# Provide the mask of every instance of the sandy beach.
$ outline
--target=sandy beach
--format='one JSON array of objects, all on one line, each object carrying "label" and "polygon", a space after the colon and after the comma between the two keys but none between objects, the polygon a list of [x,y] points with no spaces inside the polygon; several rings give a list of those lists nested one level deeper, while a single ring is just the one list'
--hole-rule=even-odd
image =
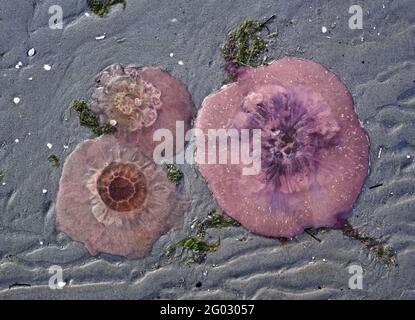
[{"label": "sandy beach", "polygon": [[[0,0],[0,299],[415,299],[415,188],[415,12],[412,0],[361,0],[363,11],[363,30],[350,30],[348,23],[350,2],[316,0],[198,1],[127,0],[125,11],[121,5],[113,6],[107,16],[100,17],[91,12],[84,0],[13,1]],[[241,226],[207,230],[206,240],[221,243],[216,252],[208,253],[203,263],[189,263],[186,251],[179,250],[168,256],[164,248],[193,233],[194,224],[219,208],[197,167],[185,164],[178,167],[184,174],[184,186],[190,196],[190,205],[182,228],[175,229],[160,238],[147,258],[132,260],[106,254],[91,256],[83,244],[57,232],[55,226],[55,207],[62,164],[79,143],[91,137],[89,129],[80,127],[75,113],[68,109],[73,99],[89,100],[94,89],[94,78],[106,67],[115,63],[134,66],[157,66],[167,71],[187,86],[196,108],[200,108],[204,98],[221,87],[225,78],[224,63],[220,49],[228,33],[246,19],[267,20],[272,14],[276,17],[267,25],[271,33],[276,32],[275,40],[266,48],[269,62],[287,56],[309,59],[322,64],[340,77],[353,95],[356,112],[370,139],[370,171],[349,222],[361,233],[385,242],[394,250],[397,264],[389,267],[359,241],[346,236],[339,230],[326,230],[317,234],[318,241],[306,233],[285,242],[252,234]],[[48,9],[57,3],[63,9],[63,29],[50,30]],[[361,266],[363,273],[363,289],[349,288],[349,265]],[[54,290],[49,287],[51,265],[63,269],[62,288]],[[58,157],[61,165],[55,168],[47,159],[52,153]]]}]

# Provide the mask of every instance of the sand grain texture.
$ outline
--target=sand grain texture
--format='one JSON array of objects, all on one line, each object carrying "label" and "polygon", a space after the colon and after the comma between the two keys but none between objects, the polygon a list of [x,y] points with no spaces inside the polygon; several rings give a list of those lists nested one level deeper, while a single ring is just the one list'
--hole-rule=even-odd
[{"label": "sand grain texture", "polygon": [[[249,1],[189,1],[127,0],[127,8],[114,7],[106,18],[85,15],[87,8],[83,1],[0,1],[0,169],[5,173],[0,189],[0,299],[22,299],[33,298],[66,299],[101,298],[148,299],[167,298],[322,299],[415,298],[415,201],[413,180],[415,169],[415,14],[412,0],[363,1],[364,30],[348,29],[348,1],[279,1],[271,0]],[[88,130],[79,128],[76,116],[67,110],[72,99],[88,99],[93,92],[94,78],[107,65],[114,64],[161,67],[187,85],[196,106],[200,106],[203,98],[219,88],[224,78],[223,63],[219,48],[227,34],[246,18],[267,19],[272,13],[278,16],[269,27],[272,32],[278,30],[276,42],[269,47],[268,55],[274,60],[287,55],[318,61],[339,75],[353,94],[358,115],[371,140],[371,171],[349,222],[362,232],[386,241],[396,250],[399,266],[389,269],[358,242],[342,235],[339,230],[319,234],[320,243],[305,234],[283,245],[277,240],[256,236],[241,228],[209,230],[207,236],[213,241],[221,239],[219,251],[209,254],[205,264],[187,265],[181,257],[166,258],[163,249],[169,243],[178,241],[190,233],[193,219],[203,219],[216,205],[205,183],[195,168],[183,165],[186,188],[191,191],[191,208],[186,217],[183,229],[168,233],[156,243],[149,258],[131,261],[107,255],[91,257],[82,245],[56,232],[54,207],[62,166],[56,169],[46,159],[51,153],[56,154],[62,163],[78,143],[90,137]],[[57,3],[64,8],[64,30],[48,29],[48,7]],[[349,264],[360,264],[364,271],[363,290],[348,290]],[[62,265],[65,284],[64,290],[51,290],[48,286],[50,265]],[[8,287],[15,283],[27,283],[30,287]],[[34,47],[37,54],[28,58],[27,51]],[[384,185],[375,189],[368,188],[380,182]],[[321,33],[322,26],[327,26],[328,33]],[[20,98],[19,104],[12,103],[15,96]],[[50,72],[44,69],[45,64],[52,66]],[[14,68],[20,60],[23,65],[18,69]],[[105,39],[95,40],[105,33]]]}]

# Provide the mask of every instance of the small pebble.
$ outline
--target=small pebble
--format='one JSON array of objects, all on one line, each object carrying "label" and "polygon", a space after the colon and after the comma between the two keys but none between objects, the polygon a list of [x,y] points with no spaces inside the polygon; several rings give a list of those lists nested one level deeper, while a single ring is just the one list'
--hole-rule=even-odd
[{"label": "small pebble", "polygon": [[20,60],[16,65],[15,67],[16,69],[20,69],[21,66],[23,66],[23,64]]},{"label": "small pebble", "polygon": [[47,147],[48,149],[52,149],[52,147],[53,147],[51,143],[47,143]]},{"label": "small pebble", "polygon": [[50,65],[46,64],[43,66],[44,70],[49,71],[50,71],[52,67]]},{"label": "small pebble", "polygon": [[20,103],[20,98],[19,97],[15,97],[14,96],[13,101],[16,105]]},{"label": "small pebble", "polygon": [[323,26],[322,27],[321,29],[322,33],[326,33],[327,31],[327,27]]},{"label": "small pebble", "polygon": [[379,150],[378,155],[379,160],[381,158],[382,150],[382,146]]},{"label": "small pebble", "polygon": [[85,12],[85,16],[89,17],[91,15],[87,12]]},{"label": "small pebble", "polygon": [[174,53],[170,53],[170,57],[174,57]]},{"label": "small pebble", "polygon": [[27,55],[30,57],[34,56],[36,54],[36,50],[33,48],[32,48],[28,50]]},{"label": "small pebble", "polygon": [[102,40],[106,38],[106,35],[104,34],[100,36],[96,36],[95,39],[98,40]]},{"label": "small pebble", "polygon": [[49,191],[47,189],[43,189],[42,192],[44,194],[45,194]]},{"label": "small pebble", "polygon": [[65,150],[69,148],[69,146],[68,145],[64,145],[63,147]]},{"label": "small pebble", "polygon": [[33,80],[33,77],[29,77],[28,80],[31,81]]},{"label": "small pebble", "polygon": [[174,18],[169,21],[173,23],[174,23],[178,21],[176,18]]},{"label": "small pebble", "polygon": [[409,155],[407,155],[406,158],[409,159],[412,157]]},{"label": "small pebble", "polygon": [[58,282],[57,284],[58,288],[62,289],[63,288],[66,286],[66,282]]},{"label": "small pebble", "polygon": [[15,139],[15,143],[19,143],[19,139]]},{"label": "small pebble", "polygon": [[112,118],[109,122],[110,125],[112,126],[116,126],[117,125],[117,121],[113,119]]},{"label": "small pebble", "polygon": [[184,63],[181,59],[179,62],[178,60],[178,64],[182,66],[184,65]]}]

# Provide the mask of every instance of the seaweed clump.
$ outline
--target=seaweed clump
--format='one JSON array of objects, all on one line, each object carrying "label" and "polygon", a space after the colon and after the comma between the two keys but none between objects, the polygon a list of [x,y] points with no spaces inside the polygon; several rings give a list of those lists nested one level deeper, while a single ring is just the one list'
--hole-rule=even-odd
[{"label": "seaweed clump", "polygon": [[109,134],[115,132],[115,127],[109,124],[101,126],[96,115],[92,112],[89,106],[85,101],[79,100],[74,100],[71,104],[70,109],[75,111],[78,113],[79,121],[80,125],[91,129],[92,133],[97,136],[100,136],[104,134]]},{"label": "seaweed clump", "polygon": [[198,235],[203,237],[206,233],[206,229],[215,228],[237,227],[241,224],[231,218],[219,213],[217,211],[213,211],[215,212],[210,213],[206,219],[204,221],[197,225],[197,233]]},{"label": "seaweed clump", "polygon": [[347,222],[343,225],[342,230],[343,234],[349,237],[359,241],[364,244],[367,249],[375,254],[378,259],[379,259],[389,267],[397,265],[396,255],[392,247],[388,246],[384,241],[380,241],[371,237],[362,235],[358,230],[354,228]]},{"label": "seaweed clump", "polygon": [[60,162],[58,157],[54,154],[51,155],[47,157],[48,161],[53,165],[51,166],[58,167],[60,166]]},{"label": "seaweed clump", "polygon": [[237,76],[237,70],[241,67],[256,67],[263,64],[266,57],[261,58],[261,55],[267,47],[268,41],[259,33],[265,28],[267,23],[275,17],[273,16],[264,23],[256,20],[247,20],[243,22],[233,31],[229,34],[227,40],[221,49],[223,57],[225,61],[225,69],[227,72],[229,77],[228,81],[234,81]]},{"label": "seaweed clump", "polygon": [[215,228],[236,227],[241,225],[238,222],[215,211],[210,213],[206,219],[199,223],[195,226],[196,234],[193,236],[189,236],[184,238],[175,244],[170,244],[165,247],[165,252],[167,256],[171,256],[176,251],[176,247],[180,247],[190,252],[191,254],[191,262],[196,263],[203,263],[205,260],[208,253],[215,252],[218,248],[220,244],[220,240],[216,243],[210,243],[205,240],[206,230],[211,228]]},{"label": "seaweed clump", "polygon": [[197,237],[190,236],[183,239],[178,243],[179,246],[190,251],[192,254],[192,262],[196,263],[200,263],[204,262],[206,258],[206,254],[210,252],[215,252],[219,246],[219,242],[216,244],[211,244],[207,242],[199,237],[195,236]]},{"label": "seaweed clump", "polygon": [[124,11],[126,7],[126,1],[124,0],[87,0],[87,4],[91,11],[93,12],[97,15],[101,17],[105,16],[109,13],[111,6],[118,4],[122,4],[123,6]]},{"label": "seaweed clump", "polygon": [[167,245],[164,249],[164,250],[167,256],[170,256],[174,254],[176,250],[176,246],[174,244],[171,244]]},{"label": "seaweed clump", "polygon": [[174,165],[172,164],[167,164],[166,166],[167,172],[167,176],[169,180],[177,185],[179,184],[183,177],[183,173]]}]

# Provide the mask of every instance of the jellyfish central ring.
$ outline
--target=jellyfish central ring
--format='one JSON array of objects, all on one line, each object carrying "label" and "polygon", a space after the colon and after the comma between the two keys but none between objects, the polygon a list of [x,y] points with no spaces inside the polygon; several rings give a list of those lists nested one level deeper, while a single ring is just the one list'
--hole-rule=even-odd
[{"label": "jellyfish central ring", "polygon": [[102,172],[97,181],[97,187],[99,195],[106,206],[113,210],[121,212],[135,211],[144,208],[146,204],[148,191],[147,180],[145,176],[137,166],[131,163],[114,162],[107,166]]}]

